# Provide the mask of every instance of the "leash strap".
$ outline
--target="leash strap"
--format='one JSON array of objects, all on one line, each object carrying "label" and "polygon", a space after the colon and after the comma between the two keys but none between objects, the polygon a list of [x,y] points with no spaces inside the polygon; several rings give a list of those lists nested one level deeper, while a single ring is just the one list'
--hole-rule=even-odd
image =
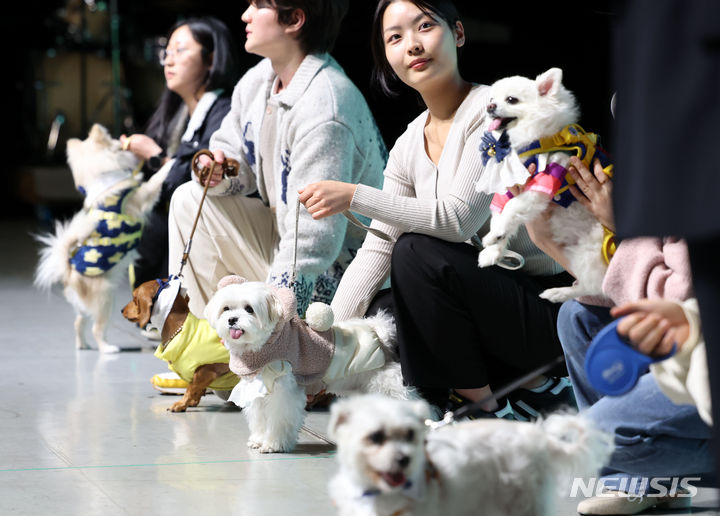
[{"label": "leash strap", "polygon": [[[293,261],[291,275],[291,286],[294,291],[297,269],[298,241],[300,208],[301,204],[299,197],[296,197],[296,203],[294,239]],[[349,211],[344,211],[342,214],[347,218],[349,222],[383,240],[390,242],[396,242],[393,238],[384,232],[380,230],[370,227],[364,224],[359,220]]]},{"label": "leash strap", "polygon": [[435,421],[427,420],[425,424],[433,430],[440,428],[449,424],[455,423],[458,419],[483,413],[482,405],[492,400],[497,400],[506,396],[528,382],[544,374],[553,368],[563,363],[565,358],[562,354],[552,360],[508,384],[496,392],[476,402],[464,406],[454,412],[447,412],[442,420],[437,422]]},{"label": "leash strap", "polygon": [[[182,255],[181,262],[177,277],[182,279],[182,270],[187,262],[192,244],[192,240],[210,184],[210,177],[216,163],[212,152],[207,149],[199,150],[193,157],[191,164],[192,170],[196,175],[204,186],[203,191],[198,208],[190,234]],[[226,177],[238,176],[239,163],[235,160],[226,157],[224,162],[220,164]],[[200,166],[199,158],[203,155],[208,157],[212,161],[206,166]]]},{"label": "leash strap", "polygon": [[295,227],[294,230],[294,240],[293,259],[291,275],[291,288],[295,291],[295,286],[297,266],[298,244],[298,237],[300,209],[301,203],[298,196],[296,199]]},{"label": "leash strap", "polygon": [[384,232],[380,230],[376,229],[364,224],[358,219],[349,211],[344,211],[342,214],[347,218],[349,222],[358,227],[387,242],[394,243],[396,240]]}]

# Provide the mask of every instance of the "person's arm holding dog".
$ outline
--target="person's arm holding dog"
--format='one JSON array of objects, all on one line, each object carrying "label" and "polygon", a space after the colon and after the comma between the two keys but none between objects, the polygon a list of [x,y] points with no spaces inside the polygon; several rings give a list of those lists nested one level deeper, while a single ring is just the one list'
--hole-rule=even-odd
[{"label": "person's arm holding dog", "polygon": [[[581,160],[573,156],[568,167],[568,172],[577,184],[568,186],[570,191],[577,201],[581,203],[604,227],[613,233],[615,228],[612,205],[612,180],[604,173],[603,168],[599,161],[595,160],[592,173]],[[549,221],[553,209],[560,209],[556,203],[550,203],[548,208],[541,216],[525,226],[529,235],[537,247],[557,262],[568,272],[572,274],[562,245],[553,240]],[[514,196],[522,192],[522,188],[517,186],[509,189]],[[531,164],[528,170],[532,175],[535,171],[535,165]]]}]

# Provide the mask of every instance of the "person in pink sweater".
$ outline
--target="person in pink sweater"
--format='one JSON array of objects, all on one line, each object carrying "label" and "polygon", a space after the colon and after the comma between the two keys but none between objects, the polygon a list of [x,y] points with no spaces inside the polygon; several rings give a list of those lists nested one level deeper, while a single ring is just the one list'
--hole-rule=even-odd
[{"label": "person in pink sweater", "polygon": [[[579,409],[602,429],[614,435],[616,449],[601,479],[609,493],[584,500],[577,506],[580,514],[635,514],[654,506],[673,508],[690,506],[691,498],[676,495],[688,493],[665,491],[648,491],[648,486],[655,487],[675,477],[693,477],[696,484],[714,469],[709,446],[711,431],[701,418],[695,406],[690,404],[676,405],[661,390],[652,373],[643,374],[634,389],[621,396],[604,396],[593,388],[585,373],[584,365],[586,352],[594,336],[613,320],[613,314],[626,315],[632,311],[617,309],[642,299],[659,299],[683,302],[693,296],[688,247],[683,240],[673,237],[657,238],[629,238],[620,242],[610,260],[603,284],[603,298],[573,300],[563,303],[558,316],[558,331]],[[593,173],[576,160],[571,171],[578,185],[574,190],[576,197],[611,231],[615,230],[611,204],[612,184],[603,174]],[[534,243],[562,264],[565,260],[561,249],[550,242],[542,224],[537,222],[527,229]],[[627,335],[632,325],[626,324],[619,330]]]}]

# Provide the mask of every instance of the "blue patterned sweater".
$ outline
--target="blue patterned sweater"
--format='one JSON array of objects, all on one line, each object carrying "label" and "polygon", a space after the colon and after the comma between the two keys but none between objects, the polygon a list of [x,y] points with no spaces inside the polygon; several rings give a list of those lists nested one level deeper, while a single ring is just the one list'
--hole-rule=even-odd
[{"label": "blue patterned sweater", "polygon": [[98,276],[104,274],[120,261],[129,252],[136,247],[142,232],[142,222],[124,213],[124,204],[131,193],[137,189],[139,185],[134,185],[119,192],[105,197],[102,202],[88,211],[88,215],[96,221],[96,226],[91,234],[82,244],[71,251],[70,263],[74,269],[86,276]]}]

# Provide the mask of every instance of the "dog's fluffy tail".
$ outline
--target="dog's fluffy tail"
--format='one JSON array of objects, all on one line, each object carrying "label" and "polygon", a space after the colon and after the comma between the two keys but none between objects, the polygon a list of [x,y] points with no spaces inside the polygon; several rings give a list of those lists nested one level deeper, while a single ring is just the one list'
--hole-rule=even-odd
[{"label": "dog's fluffy tail", "polygon": [[365,320],[372,328],[374,330],[383,346],[384,351],[392,357],[396,357],[396,328],[393,317],[387,312],[381,309],[376,315],[366,318]]},{"label": "dog's fluffy tail", "polygon": [[76,217],[69,221],[56,221],[55,232],[36,235],[32,236],[44,246],[39,250],[40,258],[34,274],[34,285],[38,288],[45,290],[49,289],[53,284],[63,281],[70,272],[70,254],[73,247],[77,245],[80,239],[80,233],[89,234],[89,229],[84,228],[81,218]]},{"label": "dog's fluffy tail", "polygon": [[[551,463],[557,470],[558,476],[566,478],[583,477],[597,475],[601,468],[607,464],[614,448],[612,442],[612,436],[600,430],[586,417],[576,414],[553,414],[540,423],[545,430],[548,440]],[[561,489],[567,487],[561,483]]]}]

